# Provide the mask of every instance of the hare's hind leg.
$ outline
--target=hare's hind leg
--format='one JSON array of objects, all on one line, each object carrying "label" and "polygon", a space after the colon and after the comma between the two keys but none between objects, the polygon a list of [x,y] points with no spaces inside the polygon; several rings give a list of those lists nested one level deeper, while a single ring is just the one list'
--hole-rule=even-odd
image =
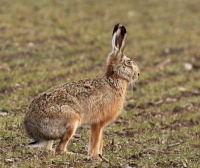
[{"label": "hare's hind leg", "polygon": [[56,149],[56,153],[61,153],[65,151],[66,151],[67,145],[72,136],[74,135],[79,123],[79,120],[75,120],[72,124],[72,121],[71,123],[67,129],[66,132],[63,137],[62,137],[58,146]]},{"label": "hare's hind leg", "polygon": [[94,124],[92,125],[91,126],[91,130],[90,141],[88,153],[89,153],[90,157],[93,157],[98,158],[100,153],[101,154],[102,154],[103,142],[103,126],[100,124]]}]

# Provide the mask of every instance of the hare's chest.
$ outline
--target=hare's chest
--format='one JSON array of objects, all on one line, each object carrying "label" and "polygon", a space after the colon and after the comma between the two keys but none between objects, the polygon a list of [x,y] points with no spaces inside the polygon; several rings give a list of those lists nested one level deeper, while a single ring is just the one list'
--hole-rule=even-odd
[{"label": "hare's chest", "polygon": [[120,99],[118,100],[114,102],[113,101],[113,105],[112,103],[111,105],[108,109],[108,114],[109,116],[113,116],[114,118],[118,116],[121,112],[123,108],[124,100],[125,99]]},{"label": "hare's chest", "polygon": [[123,108],[124,100],[125,99],[113,99],[113,101],[108,102],[105,106],[105,107],[100,113],[101,118],[100,116],[99,118],[101,121],[101,122],[105,123],[105,125],[108,123],[115,121],[116,119],[120,114]]}]

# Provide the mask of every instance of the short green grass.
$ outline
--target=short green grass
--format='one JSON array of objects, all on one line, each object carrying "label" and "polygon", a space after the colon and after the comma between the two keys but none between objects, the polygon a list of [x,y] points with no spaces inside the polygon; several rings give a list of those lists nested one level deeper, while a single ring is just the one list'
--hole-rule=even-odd
[{"label": "short green grass", "polygon": [[[0,112],[0,167],[135,167],[151,168],[170,167],[185,167],[196,168],[200,167],[200,55],[200,25],[199,21],[200,15],[200,2],[195,0],[162,1],[158,0],[138,1],[140,0],[110,1],[77,0],[69,1],[43,0],[39,2],[32,0],[19,0],[13,1],[1,0],[0,13]],[[118,120],[105,129],[104,137],[105,143],[103,154],[110,162],[91,160],[74,155],[55,155],[51,152],[40,150],[31,150],[24,147],[30,140],[23,129],[22,122],[25,111],[31,100],[38,94],[53,86],[68,82],[99,75],[104,73],[105,69],[106,58],[111,49],[111,35],[113,27],[118,22],[124,24],[128,29],[127,45],[124,52],[133,58],[141,68],[141,74],[136,91],[128,90],[123,113]],[[69,144],[69,151],[83,154],[87,154],[87,149],[89,133],[89,126],[79,128],[76,135]],[[185,63],[192,65],[192,69],[185,68]]]}]

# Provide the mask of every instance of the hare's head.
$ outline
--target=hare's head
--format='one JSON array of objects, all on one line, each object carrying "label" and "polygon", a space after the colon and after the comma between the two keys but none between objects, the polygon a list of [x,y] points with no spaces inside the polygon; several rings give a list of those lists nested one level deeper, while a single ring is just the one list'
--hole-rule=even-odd
[{"label": "hare's head", "polygon": [[136,80],[140,74],[140,71],[137,65],[130,57],[126,56],[123,52],[125,45],[126,32],[126,28],[122,25],[120,24],[116,24],[118,25],[115,25],[112,36],[112,51],[109,55],[107,59],[107,70],[106,75],[111,77],[111,76],[115,78],[121,78],[127,81],[127,82],[131,82]]}]

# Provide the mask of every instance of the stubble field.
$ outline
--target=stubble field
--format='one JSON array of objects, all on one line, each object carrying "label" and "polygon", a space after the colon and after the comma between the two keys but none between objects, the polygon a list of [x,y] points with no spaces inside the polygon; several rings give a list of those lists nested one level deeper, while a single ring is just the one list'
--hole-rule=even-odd
[{"label": "stubble field", "polygon": [[[165,1],[155,0],[141,1],[137,0],[111,1],[78,0],[70,1],[44,0],[39,1],[23,0],[10,1],[1,0],[0,13],[0,144],[0,167],[34,167],[127,167],[157,168],[164,167],[183,167],[196,168],[200,167],[200,28],[200,0],[189,0]],[[89,160],[85,157],[64,154],[55,156],[52,152],[41,150],[31,150],[24,147],[30,141],[23,128],[22,122],[26,107],[35,96],[53,86],[99,75],[105,72],[106,59],[111,49],[111,35],[113,27],[118,21],[126,26],[128,33],[125,54],[133,58],[141,68],[141,74],[135,91],[128,90],[123,112],[117,121],[108,126],[104,132],[105,147],[104,145],[103,155],[110,162],[93,160]],[[75,136],[69,144],[68,150],[76,153],[87,154],[87,149],[89,133],[89,126],[78,128]]]}]

